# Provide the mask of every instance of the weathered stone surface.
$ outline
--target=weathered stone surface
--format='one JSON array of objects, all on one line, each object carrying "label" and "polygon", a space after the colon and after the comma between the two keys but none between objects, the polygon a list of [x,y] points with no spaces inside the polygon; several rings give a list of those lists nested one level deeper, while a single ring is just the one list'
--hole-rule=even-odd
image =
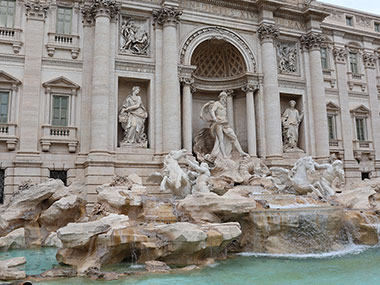
[{"label": "weathered stone surface", "polygon": [[170,270],[170,268],[166,263],[158,261],[145,261],[146,269],[149,272],[158,273],[168,273]]},{"label": "weathered stone surface", "polygon": [[354,244],[368,245],[372,246],[377,245],[380,241],[378,228],[379,226],[379,219],[378,215],[375,211],[367,210],[345,210],[345,221],[347,225],[347,229],[352,237]]},{"label": "weathered stone surface", "polygon": [[51,231],[55,231],[60,228],[66,225],[70,222],[73,222],[78,220],[85,215],[85,202],[81,198],[76,195],[69,195],[60,199],[52,204],[47,210],[43,211],[39,219],[39,223],[44,226],[47,230]]},{"label": "weathered stone surface", "polygon": [[53,232],[49,234],[49,235],[45,240],[43,245],[47,247],[54,247],[59,248],[63,246],[62,242],[61,241],[58,237],[56,232]]},{"label": "weathered stone surface", "polygon": [[197,193],[188,197],[178,202],[177,210],[187,217],[196,222],[222,222],[221,217],[225,221],[238,221],[238,217],[247,214],[256,208],[256,203],[254,199],[245,197],[238,193],[227,193],[223,196],[220,196],[214,193]]},{"label": "weathered stone surface", "polygon": [[67,277],[73,277],[77,276],[77,272],[75,269],[69,268],[53,268],[42,273],[41,276],[46,278],[50,278]]},{"label": "weathered stone surface", "polygon": [[23,257],[16,257],[18,258],[14,258],[3,261],[0,261],[0,280],[17,280],[26,278],[26,273],[15,268],[12,268],[26,263],[26,259]]},{"label": "weathered stone surface", "polygon": [[66,226],[58,230],[57,233],[59,238],[62,242],[65,247],[70,247],[74,248],[86,246],[90,241],[92,237],[104,232],[108,231],[111,227],[119,224],[128,223],[129,218],[127,216],[114,214],[110,214],[110,215],[100,219],[100,220],[82,223],[70,223]]},{"label": "weathered stone surface", "polygon": [[24,248],[26,247],[25,238],[25,230],[24,228],[20,228],[11,232],[7,235],[5,237],[1,237],[0,240],[0,250],[7,250],[13,248]]},{"label": "weathered stone surface", "polygon": [[14,197],[8,205],[0,207],[0,236],[3,236],[17,228],[24,226],[27,222],[36,221],[44,207],[49,206],[44,204],[44,202],[48,202],[49,198],[55,193],[61,191],[65,188],[62,181],[50,179],[49,180],[31,187],[22,191]]}]

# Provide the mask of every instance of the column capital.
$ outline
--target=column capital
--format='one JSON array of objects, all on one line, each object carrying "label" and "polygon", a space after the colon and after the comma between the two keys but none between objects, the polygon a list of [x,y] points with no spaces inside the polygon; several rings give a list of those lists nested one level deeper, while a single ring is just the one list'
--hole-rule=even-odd
[{"label": "column capital", "polygon": [[180,82],[186,85],[190,85],[194,84],[194,78],[186,76],[180,76]]},{"label": "column capital", "polygon": [[46,17],[49,6],[48,4],[42,3],[39,1],[25,1],[24,4],[26,9],[26,13],[27,19],[40,20],[44,21]]},{"label": "column capital", "polygon": [[333,50],[333,55],[336,63],[346,64],[348,53],[346,49],[344,48],[339,47],[335,47]]},{"label": "column capital", "polygon": [[321,34],[316,32],[309,32],[309,33],[302,35],[300,40],[301,44],[302,47],[307,49],[310,50],[316,49],[320,49],[321,45],[323,41],[323,38]]},{"label": "column capital", "polygon": [[182,10],[172,6],[163,6],[162,8],[158,9],[154,9],[152,13],[154,20],[155,24],[158,25],[176,25],[178,24],[180,20],[180,16],[183,14]]},{"label": "column capital", "polygon": [[364,52],[363,55],[363,60],[365,67],[365,68],[369,68],[374,69],[376,66],[376,57],[374,53]]},{"label": "column capital", "polygon": [[90,4],[84,4],[82,7],[82,11],[83,21],[84,25],[92,25],[97,17],[107,17],[111,19],[115,18],[119,15],[120,11],[120,5],[114,0],[95,0]]},{"label": "column capital", "polygon": [[277,28],[273,25],[269,24],[264,24],[264,23],[260,25],[257,31],[259,38],[261,41],[268,40],[272,41],[278,37],[279,35],[279,29]]},{"label": "column capital", "polygon": [[243,87],[241,89],[242,91],[247,93],[250,92],[255,92],[255,91],[260,89],[260,88],[259,84],[247,83],[249,84],[247,84]]}]

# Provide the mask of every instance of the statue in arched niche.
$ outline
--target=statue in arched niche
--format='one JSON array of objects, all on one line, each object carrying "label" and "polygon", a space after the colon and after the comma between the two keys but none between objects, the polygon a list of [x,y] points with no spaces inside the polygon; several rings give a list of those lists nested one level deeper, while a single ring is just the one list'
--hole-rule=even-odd
[{"label": "statue in arched niche", "polygon": [[129,146],[147,147],[147,137],[145,133],[145,122],[148,116],[145,106],[143,105],[141,97],[138,95],[140,92],[140,87],[135,85],[132,89],[132,94],[128,96],[124,101],[120,109],[119,114],[119,121],[121,125],[124,130],[124,137],[121,143],[122,146],[128,145]]},{"label": "statue in arched niche", "polygon": [[282,125],[284,152],[288,152],[301,151],[298,147],[299,133],[299,126],[303,118],[303,114],[300,115],[297,109],[295,109],[296,101],[290,99],[289,106],[282,115]]}]

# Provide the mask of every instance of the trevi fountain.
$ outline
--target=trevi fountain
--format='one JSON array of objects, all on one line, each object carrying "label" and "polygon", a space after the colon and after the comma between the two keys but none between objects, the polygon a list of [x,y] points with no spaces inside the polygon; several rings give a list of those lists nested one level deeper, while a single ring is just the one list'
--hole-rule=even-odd
[{"label": "trevi fountain", "polygon": [[[158,194],[151,195],[138,175],[115,176],[109,183],[98,187],[96,203],[89,205],[86,199],[83,182],[78,179],[67,187],[59,180],[50,179],[38,185],[25,180],[7,204],[0,208],[0,279],[13,284],[91,284],[102,280],[117,284],[257,284],[303,284],[314,281],[338,284],[374,284],[378,280],[380,216],[380,179],[367,180],[354,184],[346,184],[342,162],[333,156],[326,162],[317,162],[310,156],[302,156],[289,168],[266,166],[263,161],[244,152],[234,131],[227,120],[226,104],[227,94],[223,90],[216,100],[203,105],[200,116],[209,125],[196,136],[193,153],[183,149],[169,152],[163,160],[161,172],[151,173],[147,181],[159,190]],[[148,115],[139,95],[139,87],[135,86],[119,110],[119,120],[125,132],[122,144],[145,146],[144,123]],[[294,109],[295,102],[291,101],[282,116],[284,151],[298,153],[298,130],[303,114]]]}]

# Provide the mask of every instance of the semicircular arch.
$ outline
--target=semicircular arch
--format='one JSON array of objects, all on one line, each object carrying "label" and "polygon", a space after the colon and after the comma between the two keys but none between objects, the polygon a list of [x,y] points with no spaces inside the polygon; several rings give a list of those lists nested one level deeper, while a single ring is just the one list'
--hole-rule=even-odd
[{"label": "semicircular arch", "polygon": [[203,27],[191,32],[191,33],[183,42],[180,49],[180,63],[183,65],[191,65],[191,59],[194,52],[197,47],[202,43],[207,40],[214,39],[223,40],[231,44],[239,51],[243,58],[248,72],[256,73],[257,69],[257,62],[254,53],[251,48],[248,44],[241,36],[234,32],[228,29],[222,27],[216,26],[210,26],[208,27]]}]

